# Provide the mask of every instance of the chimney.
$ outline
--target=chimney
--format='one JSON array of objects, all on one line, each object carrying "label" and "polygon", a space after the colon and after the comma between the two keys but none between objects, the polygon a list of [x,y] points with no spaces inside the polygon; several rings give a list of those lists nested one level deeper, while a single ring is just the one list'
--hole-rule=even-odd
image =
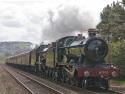
[{"label": "chimney", "polygon": [[88,36],[91,37],[95,37],[97,32],[97,30],[95,29],[88,29]]},{"label": "chimney", "polygon": [[83,38],[82,34],[78,34],[77,38],[78,40],[82,40]]},{"label": "chimney", "polygon": [[52,42],[52,47],[56,47],[56,42]]}]

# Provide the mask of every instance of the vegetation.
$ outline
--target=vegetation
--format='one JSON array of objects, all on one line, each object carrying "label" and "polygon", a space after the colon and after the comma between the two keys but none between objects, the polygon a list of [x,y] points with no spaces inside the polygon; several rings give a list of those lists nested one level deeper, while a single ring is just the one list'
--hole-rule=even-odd
[{"label": "vegetation", "polygon": [[119,2],[114,2],[110,5],[107,5],[103,10],[100,15],[101,19],[101,21],[97,26],[97,27],[102,35],[109,40],[110,37],[110,41],[112,39],[118,40],[119,39],[123,39],[125,38],[124,34],[125,36],[125,27],[124,29],[125,25],[125,10],[123,5]]},{"label": "vegetation", "polygon": [[3,64],[5,61],[5,55],[1,54],[0,55],[0,64]]},{"label": "vegetation", "polygon": [[113,63],[119,66],[120,67],[121,75],[120,80],[121,78],[125,80],[125,0],[123,0],[122,4],[121,2],[114,2],[110,5],[107,5],[103,10],[100,15],[101,19],[101,21],[97,26],[97,27],[99,30],[99,32],[102,36],[104,38],[108,41],[109,45],[109,52],[107,58],[107,62],[109,63]]},{"label": "vegetation", "polygon": [[7,54],[12,54],[19,53],[25,51],[29,51],[31,48],[32,43],[28,42],[0,42],[0,53]]},{"label": "vegetation", "polygon": [[118,66],[119,66],[121,73],[122,74],[120,74],[123,79],[125,79],[122,77],[125,77],[125,41],[123,40],[119,40],[121,41],[117,41],[109,43],[109,52],[107,58],[107,62],[112,63],[113,63]]}]

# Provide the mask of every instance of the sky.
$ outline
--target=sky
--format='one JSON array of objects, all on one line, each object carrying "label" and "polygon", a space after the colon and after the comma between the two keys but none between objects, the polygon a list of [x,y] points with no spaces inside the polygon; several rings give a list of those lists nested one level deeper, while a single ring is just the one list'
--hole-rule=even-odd
[{"label": "sky", "polygon": [[[56,39],[62,37],[60,36],[70,35],[73,30],[72,34],[76,34],[78,32],[82,30],[86,30],[85,31],[89,28],[93,28],[99,23],[100,19],[100,13],[104,7],[108,4],[110,4],[114,1],[122,1],[120,0],[0,0],[0,42],[7,41],[26,41],[38,44],[43,41],[47,42],[49,41],[53,41]],[[63,32],[63,28],[64,28],[66,27],[66,29],[64,29],[65,32]]]}]

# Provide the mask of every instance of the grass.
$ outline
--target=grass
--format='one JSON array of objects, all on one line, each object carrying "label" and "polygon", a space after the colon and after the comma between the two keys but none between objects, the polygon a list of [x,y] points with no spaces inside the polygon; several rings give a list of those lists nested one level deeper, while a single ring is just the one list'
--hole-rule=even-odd
[{"label": "grass", "polygon": [[125,85],[125,77],[122,76],[121,78],[121,76],[117,78],[111,80],[111,83],[119,85]]},{"label": "grass", "polygon": [[6,56],[4,54],[0,54],[0,64],[6,63],[5,62]]},{"label": "grass", "polygon": [[125,84],[125,80],[112,80],[119,84]]}]

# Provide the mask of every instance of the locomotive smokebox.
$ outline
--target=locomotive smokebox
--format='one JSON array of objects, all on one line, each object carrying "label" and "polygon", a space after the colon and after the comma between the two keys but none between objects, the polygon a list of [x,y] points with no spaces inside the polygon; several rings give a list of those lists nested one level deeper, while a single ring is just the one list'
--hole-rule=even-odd
[{"label": "locomotive smokebox", "polygon": [[99,62],[103,60],[104,60],[104,59],[108,52],[108,45],[107,44],[103,39],[94,37],[89,39],[88,39],[85,45],[85,48],[84,49],[86,57],[90,60],[94,62]]}]

